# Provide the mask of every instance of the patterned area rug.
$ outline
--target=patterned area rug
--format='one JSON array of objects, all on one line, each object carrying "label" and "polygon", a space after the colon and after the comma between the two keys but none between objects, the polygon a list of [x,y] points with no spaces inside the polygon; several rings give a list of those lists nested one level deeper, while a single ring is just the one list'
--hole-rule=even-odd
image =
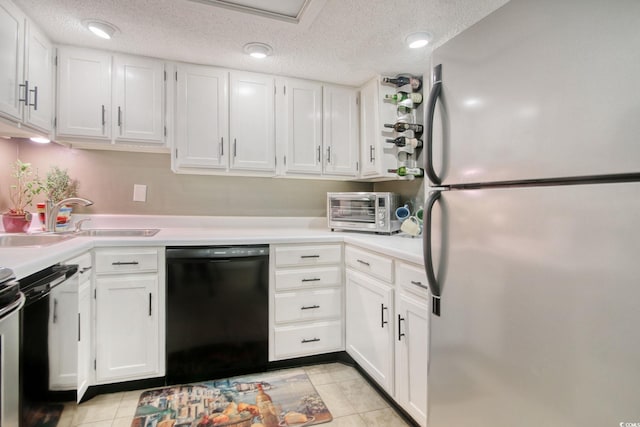
[{"label": "patterned area rug", "polygon": [[147,391],[141,394],[131,427],[298,427],[315,425],[331,421],[332,416],[304,371],[299,369],[263,373],[171,387]]}]

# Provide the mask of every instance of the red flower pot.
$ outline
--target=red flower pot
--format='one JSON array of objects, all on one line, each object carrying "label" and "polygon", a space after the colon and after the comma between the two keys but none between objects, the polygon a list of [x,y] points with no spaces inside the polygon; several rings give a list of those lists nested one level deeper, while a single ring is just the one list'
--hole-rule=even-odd
[{"label": "red flower pot", "polygon": [[2,214],[2,221],[5,232],[12,233],[26,233],[28,230],[31,222],[32,216],[28,211],[23,214],[6,213]]}]

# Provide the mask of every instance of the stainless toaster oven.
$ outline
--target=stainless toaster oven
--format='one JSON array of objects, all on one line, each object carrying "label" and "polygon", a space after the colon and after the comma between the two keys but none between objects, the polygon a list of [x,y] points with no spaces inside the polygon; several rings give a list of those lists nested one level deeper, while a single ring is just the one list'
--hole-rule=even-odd
[{"label": "stainless toaster oven", "polygon": [[401,223],[395,216],[395,211],[399,206],[399,194],[387,192],[332,192],[327,194],[327,209],[328,227],[332,230],[342,230],[361,231],[384,234],[391,234],[400,230]]}]

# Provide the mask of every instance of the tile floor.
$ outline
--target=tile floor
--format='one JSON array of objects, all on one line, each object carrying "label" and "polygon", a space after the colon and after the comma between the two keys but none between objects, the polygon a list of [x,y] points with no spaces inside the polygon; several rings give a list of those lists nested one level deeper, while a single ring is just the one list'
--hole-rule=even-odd
[{"label": "tile floor", "polygon": [[[333,416],[333,422],[318,425],[322,427],[400,427],[409,426],[396,412],[355,369],[340,363],[307,366],[304,369]],[[66,404],[57,427],[130,427],[140,394],[143,390],[99,395],[78,405],[71,403]]]}]

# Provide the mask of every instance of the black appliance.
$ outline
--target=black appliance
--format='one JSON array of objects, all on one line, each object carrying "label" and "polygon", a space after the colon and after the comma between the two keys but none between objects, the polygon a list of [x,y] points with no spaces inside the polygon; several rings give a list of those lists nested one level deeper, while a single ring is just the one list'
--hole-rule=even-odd
[{"label": "black appliance", "polygon": [[266,368],[268,361],[268,295],[269,245],[250,246],[198,247],[170,247],[166,249],[167,274],[166,379],[168,384],[175,384],[212,379],[260,371]]}]

